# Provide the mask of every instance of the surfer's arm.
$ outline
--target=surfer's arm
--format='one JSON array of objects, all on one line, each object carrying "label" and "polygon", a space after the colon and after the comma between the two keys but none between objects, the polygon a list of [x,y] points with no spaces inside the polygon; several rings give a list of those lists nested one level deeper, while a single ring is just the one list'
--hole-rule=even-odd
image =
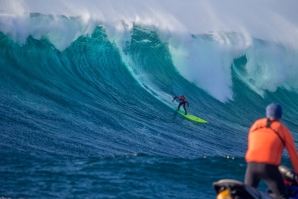
[{"label": "surfer's arm", "polygon": [[175,96],[172,101],[173,102],[176,98],[177,100],[177,96]]}]

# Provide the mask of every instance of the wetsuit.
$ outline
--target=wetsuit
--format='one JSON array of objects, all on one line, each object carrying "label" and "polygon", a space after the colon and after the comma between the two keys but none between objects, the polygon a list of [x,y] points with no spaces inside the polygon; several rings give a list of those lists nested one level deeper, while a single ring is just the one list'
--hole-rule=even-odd
[{"label": "wetsuit", "polygon": [[187,103],[189,107],[189,104],[185,97],[179,96],[177,96],[172,100],[179,99],[180,103],[179,103],[177,111],[178,110],[179,110],[181,106],[182,104],[185,112],[185,116],[187,113],[187,111],[185,106]]},{"label": "wetsuit", "polygon": [[264,179],[266,183],[275,196],[280,199],[287,198],[285,186],[281,175],[278,169],[278,167],[280,164],[284,147],[286,147],[289,154],[292,165],[296,173],[298,173],[298,156],[296,150],[295,144],[292,136],[288,128],[277,120],[265,118],[256,121],[252,126],[249,131],[248,138],[248,149],[245,158],[247,162],[247,167],[245,177],[245,183],[253,187],[257,188],[258,185],[261,179]]}]

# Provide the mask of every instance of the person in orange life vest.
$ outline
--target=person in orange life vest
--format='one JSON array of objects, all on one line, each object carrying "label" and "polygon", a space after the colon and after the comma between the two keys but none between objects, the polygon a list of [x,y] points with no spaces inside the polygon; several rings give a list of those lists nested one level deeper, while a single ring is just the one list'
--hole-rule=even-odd
[{"label": "person in orange life vest", "polygon": [[[245,157],[247,165],[245,176],[245,184],[256,188],[262,178],[265,181],[269,188],[275,196],[277,198],[281,199],[288,198],[282,176],[278,169],[281,161],[283,150],[285,147],[287,150],[295,173],[298,173],[298,157],[295,144],[291,133],[285,125],[280,122],[282,115],[282,108],[279,104],[271,103],[266,108],[266,118],[256,120],[249,130],[248,137],[248,148]],[[292,179],[298,181],[297,175]]]},{"label": "person in orange life vest", "polygon": [[181,105],[183,105],[184,111],[185,111],[185,115],[187,115],[187,111],[185,105],[187,104],[189,108],[189,103],[188,102],[184,96],[185,95],[180,95],[182,96],[175,96],[173,100],[172,99],[172,103],[175,99],[178,99],[180,102],[178,106],[177,112],[179,110]]}]

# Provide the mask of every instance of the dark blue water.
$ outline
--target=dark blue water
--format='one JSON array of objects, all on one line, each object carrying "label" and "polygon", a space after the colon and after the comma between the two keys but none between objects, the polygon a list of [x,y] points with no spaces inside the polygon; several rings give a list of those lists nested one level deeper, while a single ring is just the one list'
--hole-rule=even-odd
[{"label": "dark blue water", "polygon": [[[243,180],[245,169],[244,155],[246,150],[247,132],[254,120],[265,116],[265,106],[272,102],[281,103],[284,109],[283,121],[293,133],[293,137],[297,140],[297,112],[298,108],[296,91],[287,87],[293,81],[289,78],[286,83],[270,90],[261,80],[265,79],[266,72],[261,70],[264,57],[254,57],[252,51],[260,51],[264,48],[284,50],[284,46],[254,39],[255,45],[244,54],[234,57],[229,65],[231,80],[230,90],[232,95],[223,100],[219,97],[222,90],[218,90],[216,94],[207,89],[200,88],[197,80],[190,80],[175,67],[169,43],[163,41],[155,30],[146,27],[136,26],[132,29],[130,37],[124,44],[122,49],[108,39],[105,28],[98,25],[90,35],[80,36],[64,50],[58,50],[46,36],[39,39],[29,36],[24,43],[15,42],[9,34],[0,33],[0,196],[7,198],[168,198],[215,198],[215,193],[212,188],[212,182],[224,178],[232,178]],[[189,112],[207,120],[208,124],[201,124],[190,121],[172,110],[177,104],[171,102],[173,96],[184,94],[190,103]],[[192,37],[195,43],[201,45],[208,43],[215,44],[210,35],[197,35]],[[261,59],[255,69],[251,70],[251,61]],[[282,164],[290,165],[286,152]],[[217,78],[211,73],[206,73],[206,78]],[[233,33],[229,37],[239,37]],[[214,49],[203,48],[208,52]],[[266,189],[265,185],[261,185],[261,189]]]}]

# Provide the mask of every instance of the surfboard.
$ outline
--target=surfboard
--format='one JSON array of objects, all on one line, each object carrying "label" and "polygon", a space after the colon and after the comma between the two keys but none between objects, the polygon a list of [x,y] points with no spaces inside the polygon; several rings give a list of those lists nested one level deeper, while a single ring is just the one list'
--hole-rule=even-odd
[{"label": "surfboard", "polygon": [[177,111],[177,112],[185,117],[190,120],[201,123],[207,123],[207,121],[194,115],[189,114],[185,115],[185,112],[181,110]]}]

